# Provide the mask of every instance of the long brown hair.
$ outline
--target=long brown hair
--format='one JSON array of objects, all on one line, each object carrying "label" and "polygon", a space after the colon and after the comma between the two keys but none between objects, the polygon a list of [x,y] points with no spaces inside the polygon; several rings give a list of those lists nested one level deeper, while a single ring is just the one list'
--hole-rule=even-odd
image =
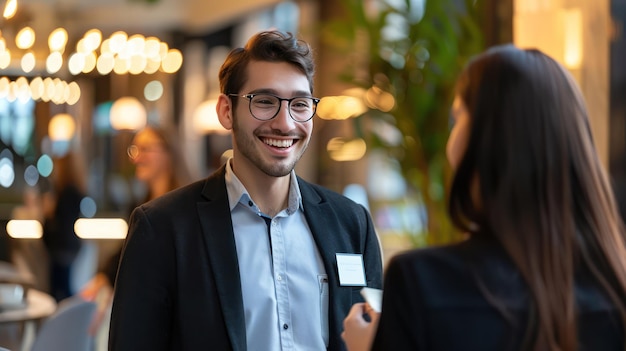
[{"label": "long brown hair", "polygon": [[[606,172],[600,162],[592,139],[586,108],[580,91],[567,71],[553,59],[537,50],[522,50],[510,45],[494,47],[470,62],[458,82],[457,91],[468,110],[472,123],[467,148],[454,177],[449,200],[450,215],[456,226],[473,234],[492,237],[503,246],[527,283],[533,300],[529,329],[534,350],[576,350],[578,346],[574,286],[576,270],[583,269],[590,271],[618,308],[626,326],[626,253],[623,226]],[[471,195],[478,183],[478,199]]]}]

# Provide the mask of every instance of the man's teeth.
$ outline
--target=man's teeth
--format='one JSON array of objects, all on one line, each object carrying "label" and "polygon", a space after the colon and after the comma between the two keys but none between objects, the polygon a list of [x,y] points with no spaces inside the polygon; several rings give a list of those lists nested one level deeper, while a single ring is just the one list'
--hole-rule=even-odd
[{"label": "man's teeth", "polygon": [[285,148],[290,147],[293,143],[293,139],[284,140],[270,139],[264,139],[264,143],[276,147]]}]

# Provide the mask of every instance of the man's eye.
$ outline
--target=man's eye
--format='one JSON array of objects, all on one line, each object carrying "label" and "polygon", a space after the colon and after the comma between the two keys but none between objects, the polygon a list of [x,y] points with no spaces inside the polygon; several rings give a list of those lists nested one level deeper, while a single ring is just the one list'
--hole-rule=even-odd
[{"label": "man's eye", "polygon": [[275,105],[276,103],[276,99],[272,99],[271,97],[256,97],[253,102],[256,104],[263,105]]}]

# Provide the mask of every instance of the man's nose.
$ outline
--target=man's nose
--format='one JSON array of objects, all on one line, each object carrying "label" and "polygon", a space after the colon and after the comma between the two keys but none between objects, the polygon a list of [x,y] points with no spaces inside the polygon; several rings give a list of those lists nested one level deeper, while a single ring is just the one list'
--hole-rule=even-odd
[{"label": "man's nose", "polygon": [[273,128],[281,130],[290,130],[295,128],[295,122],[292,118],[290,114],[289,107],[289,101],[281,101],[279,110],[277,115],[271,120]]}]

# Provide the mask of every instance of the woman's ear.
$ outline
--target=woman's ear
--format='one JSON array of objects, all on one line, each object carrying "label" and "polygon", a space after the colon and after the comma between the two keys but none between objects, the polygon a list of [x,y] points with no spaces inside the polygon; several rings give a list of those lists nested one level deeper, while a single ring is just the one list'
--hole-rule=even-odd
[{"label": "woman's ear", "polygon": [[223,93],[219,95],[216,107],[216,112],[220,123],[226,130],[231,130],[233,125],[233,114],[231,101],[229,97]]}]

